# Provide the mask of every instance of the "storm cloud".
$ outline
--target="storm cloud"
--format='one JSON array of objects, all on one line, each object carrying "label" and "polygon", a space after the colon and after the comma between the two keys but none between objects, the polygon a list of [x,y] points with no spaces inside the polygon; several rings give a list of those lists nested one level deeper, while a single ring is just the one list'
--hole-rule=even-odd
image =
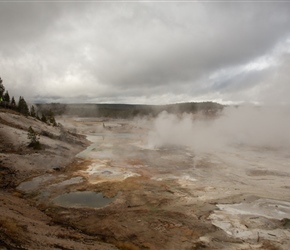
[{"label": "storm cloud", "polygon": [[290,3],[284,2],[158,2],[86,2],[66,1],[58,2],[36,1],[0,2],[0,75],[6,88],[15,96],[22,95],[33,101],[76,102],[155,103],[166,103],[209,100],[227,103],[243,102],[289,104],[289,77],[287,72],[290,67]]}]

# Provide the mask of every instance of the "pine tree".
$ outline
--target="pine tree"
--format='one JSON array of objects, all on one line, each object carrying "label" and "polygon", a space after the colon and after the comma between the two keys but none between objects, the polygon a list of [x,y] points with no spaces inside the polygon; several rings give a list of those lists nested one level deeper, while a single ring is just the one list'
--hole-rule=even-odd
[{"label": "pine tree", "polygon": [[3,100],[8,103],[10,103],[10,97],[8,91],[6,91],[3,97]]},{"label": "pine tree", "polygon": [[5,88],[3,84],[3,81],[0,76],[0,98],[4,97],[3,96],[3,94],[5,90]]},{"label": "pine tree", "polygon": [[54,126],[58,126],[57,125],[54,115],[53,111],[50,109],[47,114],[47,118],[50,123]]},{"label": "pine tree", "polygon": [[39,114],[37,111],[36,116],[36,120],[37,118],[40,122],[41,121],[41,117],[40,119]]},{"label": "pine tree", "polygon": [[29,145],[27,146],[29,147],[33,147],[35,149],[41,149],[41,146],[39,140],[40,138],[38,133],[30,126],[28,130],[28,138],[30,141]]},{"label": "pine tree", "polygon": [[29,115],[29,110],[28,106],[26,102],[22,96],[19,97],[18,107],[18,111],[26,116]]},{"label": "pine tree", "polygon": [[11,100],[11,106],[16,107],[16,103],[14,97],[14,95]]},{"label": "pine tree", "polygon": [[47,123],[47,116],[46,118],[45,114],[42,113],[41,120],[42,122]]},{"label": "pine tree", "polygon": [[30,116],[35,117],[36,117],[36,114],[34,106],[32,104],[30,111]]}]

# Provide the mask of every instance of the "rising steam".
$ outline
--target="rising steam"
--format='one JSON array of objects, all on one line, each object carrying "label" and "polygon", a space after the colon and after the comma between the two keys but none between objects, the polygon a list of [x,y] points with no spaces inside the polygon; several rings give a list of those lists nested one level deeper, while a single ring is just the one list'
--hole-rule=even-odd
[{"label": "rising steam", "polygon": [[197,115],[187,114],[179,116],[163,112],[154,120],[153,128],[148,137],[148,143],[149,147],[156,148],[167,145],[177,145],[189,147],[197,151],[209,151],[237,145],[246,145],[259,147],[282,148],[290,147],[290,109],[287,107],[267,107],[246,106],[225,108],[221,114],[215,118],[197,117]]}]

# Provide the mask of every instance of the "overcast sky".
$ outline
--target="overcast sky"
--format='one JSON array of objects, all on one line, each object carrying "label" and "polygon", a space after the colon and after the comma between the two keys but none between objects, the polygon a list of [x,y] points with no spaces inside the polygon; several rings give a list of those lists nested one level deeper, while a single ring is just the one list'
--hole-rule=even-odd
[{"label": "overcast sky", "polygon": [[11,96],[24,96],[28,101],[35,102],[43,101],[48,102],[132,103],[161,104],[192,101],[216,101],[224,103],[241,102],[290,104],[290,1],[241,1],[237,2],[215,1],[196,2],[164,1],[54,1],[0,1],[0,75]]}]

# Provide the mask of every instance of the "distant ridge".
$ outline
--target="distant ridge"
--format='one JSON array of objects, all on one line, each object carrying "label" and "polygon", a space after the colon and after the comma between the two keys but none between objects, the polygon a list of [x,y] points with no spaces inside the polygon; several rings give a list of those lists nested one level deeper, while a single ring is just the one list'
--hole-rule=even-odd
[{"label": "distant ridge", "polygon": [[37,108],[42,112],[51,109],[55,115],[75,115],[85,117],[98,117],[121,118],[132,118],[138,116],[157,116],[160,112],[165,111],[169,113],[177,114],[184,113],[196,113],[201,112],[207,114],[213,115],[222,110],[224,106],[218,103],[212,102],[189,102],[185,103],[180,103],[163,105],[119,104],[64,104],[58,103],[40,104],[36,104]]}]

